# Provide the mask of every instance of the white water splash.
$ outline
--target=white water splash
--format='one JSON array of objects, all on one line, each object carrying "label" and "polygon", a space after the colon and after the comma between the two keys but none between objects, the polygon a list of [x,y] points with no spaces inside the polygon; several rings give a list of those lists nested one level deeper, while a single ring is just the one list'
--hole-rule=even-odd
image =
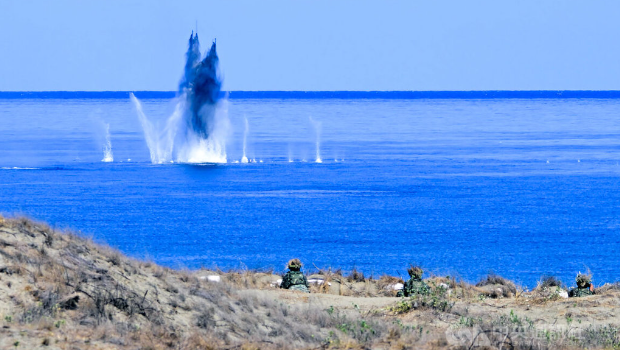
[{"label": "white water splash", "polygon": [[322,123],[313,119],[312,117],[309,117],[310,121],[315,129],[316,139],[315,143],[316,147],[316,157],[315,162],[318,163],[322,163],[322,161],[320,153],[320,143],[321,129]]},{"label": "white water splash", "polygon": [[210,126],[209,135],[206,139],[197,134],[183,123],[185,113],[189,113],[186,107],[187,97],[183,94],[177,98],[176,108],[172,115],[167,119],[163,129],[152,123],[145,114],[141,104],[133,93],[130,97],[136,109],[150,154],[151,162],[155,164],[160,164],[176,162],[183,163],[227,163],[225,144],[230,126],[227,115],[227,100],[220,100],[216,106],[207,106],[203,108],[214,108],[204,113],[213,115],[213,122]]},{"label": "white water splash", "polygon": [[113,162],[113,155],[111,142],[110,129],[110,125],[108,124],[104,124],[105,130],[105,140],[103,146],[103,157],[102,162]]},{"label": "white water splash", "polygon": [[249,125],[248,120],[249,119],[245,118],[245,125],[243,143],[243,155],[241,161],[241,163],[248,163],[248,159],[246,155],[247,139],[247,138],[249,131]]},{"label": "white water splash", "polygon": [[293,163],[294,162],[293,151],[291,143],[288,143],[288,161],[289,163]]},{"label": "white water splash", "polygon": [[142,105],[132,92],[129,97],[133,103],[139,118],[150,154],[151,162],[154,164],[161,164],[172,160],[172,150],[174,146],[174,140],[176,131],[175,122],[179,117],[179,113],[181,101],[179,103],[173,114],[168,120],[166,130],[162,132],[150,121],[143,111]]}]

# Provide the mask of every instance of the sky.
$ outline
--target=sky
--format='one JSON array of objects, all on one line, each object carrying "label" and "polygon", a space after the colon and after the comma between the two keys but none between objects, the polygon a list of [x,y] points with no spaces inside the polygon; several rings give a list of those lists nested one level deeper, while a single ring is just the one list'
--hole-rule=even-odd
[{"label": "sky", "polygon": [[360,90],[365,91],[426,90],[620,90],[620,1],[614,0],[388,0],[384,1],[346,0],[231,0],[223,1],[187,0],[166,1],[112,0],[99,1],[57,0],[0,0],[0,91],[175,91],[181,76],[188,37],[197,25],[203,53],[216,37],[225,90],[298,90],[307,91]]}]

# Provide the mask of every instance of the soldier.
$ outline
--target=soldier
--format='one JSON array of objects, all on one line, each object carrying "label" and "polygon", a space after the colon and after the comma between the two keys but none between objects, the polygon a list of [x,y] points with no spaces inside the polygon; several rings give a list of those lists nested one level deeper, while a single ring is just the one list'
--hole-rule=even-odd
[{"label": "soldier", "polygon": [[287,265],[290,271],[288,271],[283,277],[279,288],[295,290],[304,292],[309,293],[309,286],[306,278],[300,270],[302,266],[301,260],[297,259],[293,259],[289,261]]},{"label": "soldier", "polygon": [[594,293],[594,288],[591,282],[591,276],[589,275],[579,273],[576,278],[577,288],[571,289],[569,293],[569,297],[581,297],[595,294]]},{"label": "soldier", "polygon": [[422,295],[426,295],[430,294],[430,289],[426,283],[422,281],[423,270],[417,266],[411,266],[407,269],[410,278],[404,285],[403,290],[398,292],[397,296],[403,297],[412,296],[418,294]]}]

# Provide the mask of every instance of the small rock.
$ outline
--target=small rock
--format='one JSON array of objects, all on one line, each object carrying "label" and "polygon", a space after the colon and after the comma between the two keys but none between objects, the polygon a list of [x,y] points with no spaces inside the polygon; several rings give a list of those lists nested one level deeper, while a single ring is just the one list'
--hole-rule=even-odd
[{"label": "small rock", "polygon": [[278,280],[271,282],[271,284],[269,284],[273,287],[277,287],[275,288],[279,287],[282,281],[282,279],[278,279]]},{"label": "small rock", "polygon": [[386,286],[386,289],[391,290],[397,290],[395,291],[402,290],[404,288],[404,284],[402,283],[397,283],[395,284],[391,284]]},{"label": "small rock", "polygon": [[[321,285],[325,283],[323,279],[313,278],[307,280],[309,284],[314,284]],[[328,281],[327,285],[331,286],[331,283],[329,282]]]},{"label": "small rock", "polygon": [[203,280],[206,280],[212,282],[221,282],[221,276],[215,275],[208,275],[206,276],[200,276],[199,278]]}]

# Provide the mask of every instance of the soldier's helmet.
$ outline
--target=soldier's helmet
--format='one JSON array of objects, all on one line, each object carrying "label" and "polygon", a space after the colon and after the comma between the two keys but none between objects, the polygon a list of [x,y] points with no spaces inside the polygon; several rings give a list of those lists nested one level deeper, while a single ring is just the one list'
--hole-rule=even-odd
[{"label": "soldier's helmet", "polygon": [[287,265],[288,268],[293,271],[298,271],[301,269],[302,265],[301,261],[299,259],[295,258],[290,260]]},{"label": "soldier's helmet", "polygon": [[414,278],[421,279],[423,275],[423,269],[418,266],[415,266],[411,265],[407,270],[408,273],[410,277]]},{"label": "soldier's helmet", "polygon": [[587,287],[587,285],[591,283],[591,276],[586,274],[583,274],[579,273],[576,278],[576,282],[578,287],[581,288]]}]

